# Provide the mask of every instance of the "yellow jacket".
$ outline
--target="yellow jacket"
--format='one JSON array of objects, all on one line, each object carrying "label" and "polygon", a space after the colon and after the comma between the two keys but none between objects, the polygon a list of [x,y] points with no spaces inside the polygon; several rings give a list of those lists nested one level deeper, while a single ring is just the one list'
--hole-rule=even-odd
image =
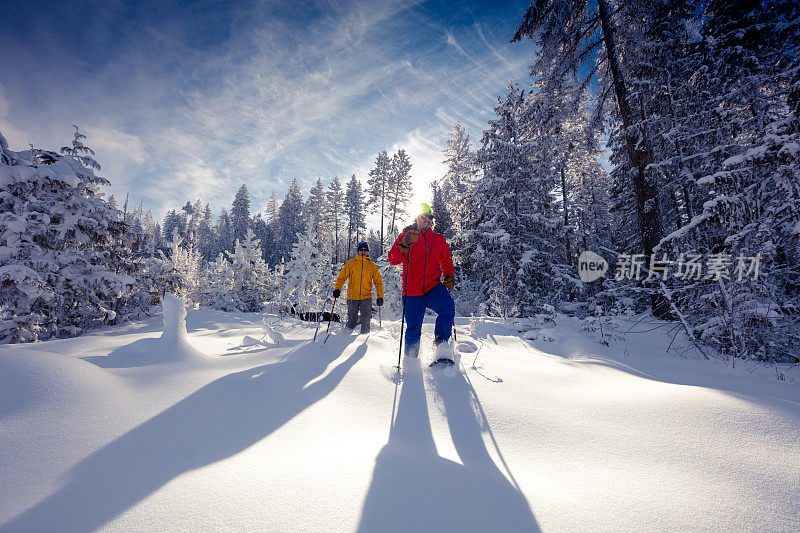
[{"label": "yellow jacket", "polygon": [[359,255],[345,263],[337,278],[334,288],[341,290],[346,280],[348,281],[347,300],[359,300],[368,298],[372,298],[372,285],[375,285],[378,297],[383,297],[383,287],[382,278],[375,263],[370,258]]}]

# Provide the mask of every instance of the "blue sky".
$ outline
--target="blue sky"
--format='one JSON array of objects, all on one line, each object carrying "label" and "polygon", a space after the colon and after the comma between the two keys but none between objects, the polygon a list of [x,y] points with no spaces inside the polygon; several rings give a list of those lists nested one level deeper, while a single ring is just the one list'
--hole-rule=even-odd
[{"label": "blue sky", "polygon": [[228,206],[242,182],[249,188],[253,213],[264,208],[273,189],[282,197],[294,177],[306,193],[319,176],[327,184],[336,174],[345,182],[354,173],[364,183],[379,151],[405,149],[411,157],[416,201],[428,200],[430,181],[443,175],[442,147],[456,119],[462,119],[476,147],[498,97],[512,78],[527,86],[532,42],[508,43],[529,1],[480,2],[308,1],[279,2],[59,1],[0,0],[0,129],[14,150],[26,149],[29,143],[48,150],[68,144],[75,124],[80,125],[112,185],[109,191],[121,199],[130,191],[132,203],[142,202],[158,217],[188,201],[210,202],[216,215],[222,206]]}]

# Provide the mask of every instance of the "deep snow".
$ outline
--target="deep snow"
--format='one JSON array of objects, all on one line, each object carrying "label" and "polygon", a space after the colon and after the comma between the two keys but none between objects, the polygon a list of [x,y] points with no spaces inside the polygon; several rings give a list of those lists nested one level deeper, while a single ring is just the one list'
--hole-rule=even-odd
[{"label": "deep snow", "polygon": [[[572,318],[507,324],[494,320],[459,320],[458,337],[462,372],[428,370],[433,348],[423,349],[422,360],[405,361],[402,375],[396,372],[398,323],[384,321],[384,329],[359,337],[336,333],[324,344],[311,342],[315,325],[263,315],[189,310],[187,338],[162,332],[162,318],[98,331],[78,338],[0,348],[0,531],[179,531],[407,531],[800,530],[800,381],[792,368],[784,374],[792,381],[777,381],[775,370],[664,355],[674,336],[664,327],[638,334],[659,323],[618,322],[618,332],[603,331],[607,346],[598,342],[599,333]],[[432,337],[432,324],[425,324],[423,341]]]}]

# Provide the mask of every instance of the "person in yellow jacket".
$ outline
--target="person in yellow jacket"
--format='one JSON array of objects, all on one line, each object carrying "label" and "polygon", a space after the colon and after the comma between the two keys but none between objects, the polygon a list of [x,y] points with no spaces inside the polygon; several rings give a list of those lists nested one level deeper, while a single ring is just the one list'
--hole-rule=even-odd
[{"label": "person in yellow jacket", "polygon": [[383,287],[382,278],[376,265],[370,260],[367,242],[358,243],[357,256],[345,263],[338,276],[335,284],[333,294],[334,298],[338,298],[345,281],[348,281],[347,301],[348,305],[348,315],[346,327],[351,330],[355,328],[360,311],[361,334],[368,333],[370,329],[370,322],[372,314],[372,288],[373,282],[377,293],[377,306],[383,306]]}]

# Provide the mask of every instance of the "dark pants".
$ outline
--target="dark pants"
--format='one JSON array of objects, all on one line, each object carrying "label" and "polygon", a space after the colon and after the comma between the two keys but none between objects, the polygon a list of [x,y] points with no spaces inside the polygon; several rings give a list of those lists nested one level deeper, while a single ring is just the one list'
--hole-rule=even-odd
[{"label": "dark pants", "polygon": [[449,292],[443,285],[439,284],[422,296],[407,296],[405,304],[405,318],[407,326],[405,337],[406,346],[405,355],[416,356],[418,355],[422,324],[426,308],[430,308],[438,315],[435,322],[435,333],[444,341],[448,341],[452,334],[452,327],[455,314],[455,307],[454,302]]},{"label": "dark pants", "polygon": [[347,300],[348,308],[348,315],[346,327],[350,329],[354,329],[358,321],[358,316],[360,311],[361,333],[368,333],[370,330],[370,322],[372,314],[372,298],[365,298],[367,299],[355,300]]}]

